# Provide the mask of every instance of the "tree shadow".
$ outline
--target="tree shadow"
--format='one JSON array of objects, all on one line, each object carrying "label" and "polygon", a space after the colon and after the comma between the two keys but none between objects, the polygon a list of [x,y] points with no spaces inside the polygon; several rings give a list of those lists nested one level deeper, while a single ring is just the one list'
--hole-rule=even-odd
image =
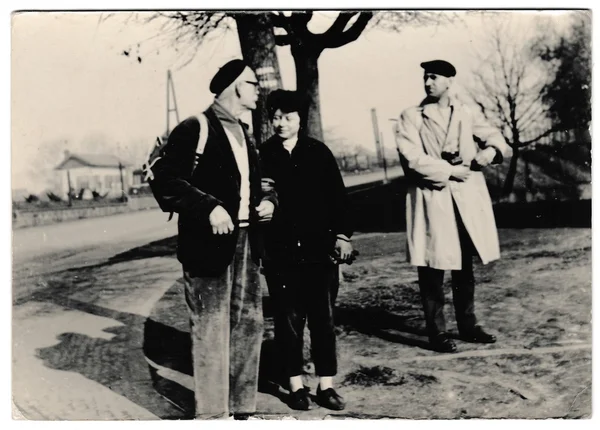
[{"label": "tree shadow", "polygon": [[124,262],[129,262],[157,257],[164,257],[175,256],[177,245],[177,236],[174,236],[154,241],[144,245],[133,248],[115,255],[102,262],[96,264],[68,269],[68,271],[78,271],[84,269],[91,269],[100,268]]},{"label": "tree shadow", "polygon": [[[149,362],[148,366],[154,387],[159,394],[174,404],[189,418],[194,417],[194,407],[192,346],[189,322],[189,311],[185,302],[183,281],[178,280],[161,298],[155,305],[145,323],[144,334],[144,353]],[[276,397],[285,403],[287,396],[287,391],[282,388],[283,382],[281,364],[273,339],[272,304],[268,296],[263,296],[263,314],[265,321],[265,327],[259,364],[259,374],[258,391]],[[187,378],[187,388],[172,378]]]},{"label": "tree shadow", "polygon": [[60,294],[49,295],[46,300],[59,306],[102,317],[113,319],[122,325],[107,328],[103,331],[113,335],[111,339],[100,338],[72,332],[63,333],[57,336],[59,342],[52,346],[38,349],[37,354],[48,368],[78,373],[104,386],[163,419],[181,419],[186,417],[181,409],[175,407],[157,394],[147,373],[147,367],[142,345],[142,340],[146,318],[139,315],[114,310],[69,298]]},{"label": "tree shadow", "polygon": [[418,318],[411,314],[403,315],[395,313],[375,307],[370,308],[341,304],[336,307],[335,312],[335,322],[337,326],[341,326],[342,330],[355,330],[360,333],[370,336],[374,336],[387,341],[417,347],[428,350],[432,350],[429,344],[426,331],[422,326],[422,317]]}]

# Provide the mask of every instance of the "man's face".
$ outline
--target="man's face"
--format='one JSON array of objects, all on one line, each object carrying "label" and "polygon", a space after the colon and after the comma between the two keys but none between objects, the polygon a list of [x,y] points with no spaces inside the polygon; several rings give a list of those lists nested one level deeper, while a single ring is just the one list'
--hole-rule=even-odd
[{"label": "man's face", "polygon": [[243,107],[251,110],[255,109],[259,94],[259,84],[255,74],[251,69],[247,67],[238,79],[238,83],[236,88],[238,96]]},{"label": "man's face", "polygon": [[273,115],[272,121],[275,132],[277,135],[284,139],[288,139],[297,136],[299,131],[300,125],[300,117],[298,112],[283,113],[279,108]]},{"label": "man's face", "polygon": [[427,95],[432,97],[439,98],[447,92],[452,82],[452,78],[432,73],[427,73],[427,71],[424,75],[424,85],[425,91]]}]

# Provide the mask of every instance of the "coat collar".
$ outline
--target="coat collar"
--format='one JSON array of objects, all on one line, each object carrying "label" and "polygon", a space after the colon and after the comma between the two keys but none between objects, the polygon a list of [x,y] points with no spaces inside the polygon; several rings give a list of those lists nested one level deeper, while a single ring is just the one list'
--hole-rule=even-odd
[{"label": "coat collar", "polygon": [[[297,142],[292,152],[298,151],[299,147],[301,151],[313,145],[312,139],[305,134],[301,132],[298,135]],[[283,151],[288,152],[283,145],[283,139],[277,135],[273,135],[271,139],[277,146],[279,148]]]},{"label": "coat collar", "polygon": [[[438,111],[434,105],[436,104],[436,100],[434,100],[428,97],[421,102],[419,106],[422,108],[422,112],[424,116],[435,121],[439,124],[441,123]],[[460,104],[455,96],[449,96],[449,105],[453,114],[460,108]]]},{"label": "coat collar", "polygon": [[451,152],[455,152],[458,142],[461,132],[461,124],[462,114],[461,103],[453,96],[449,96],[449,105],[451,109],[450,120],[449,124],[445,124],[434,105],[436,101],[429,98],[425,98],[420,105],[423,117],[429,119],[434,122],[446,132],[442,143],[442,146]]}]

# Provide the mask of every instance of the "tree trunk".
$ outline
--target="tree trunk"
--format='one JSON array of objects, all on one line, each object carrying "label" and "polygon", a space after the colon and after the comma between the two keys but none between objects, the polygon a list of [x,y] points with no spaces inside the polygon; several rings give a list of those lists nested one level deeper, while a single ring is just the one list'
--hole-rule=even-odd
[{"label": "tree trunk", "polygon": [[296,73],[297,91],[301,94],[306,96],[308,104],[308,114],[303,120],[303,125],[308,135],[318,140],[323,141],[324,139],[321,118],[319,90],[319,83],[318,60],[321,51],[313,51],[304,47],[292,47],[292,54],[295,63]]},{"label": "tree trunk", "polygon": [[515,177],[516,177],[518,163],[519,153],[519,149],[516,143],[513,147],[513,153],[505,180],[503,192],[504,195],[507,196],[511,194],[513,190]]},{"label": "tree trunk", "polygon": [[235,15],[242,54],[244,59],[255,72],[260,84],[260,95],[256,109],[253,113],[253,133],[258,145],[268,139],[273,133],[270,120],[266,106],[266,98],[270,92],[282,86],[279,64],[275,49],[276,45],[272,25],[269,14],[262,12],[257,13],[243,12]]}]

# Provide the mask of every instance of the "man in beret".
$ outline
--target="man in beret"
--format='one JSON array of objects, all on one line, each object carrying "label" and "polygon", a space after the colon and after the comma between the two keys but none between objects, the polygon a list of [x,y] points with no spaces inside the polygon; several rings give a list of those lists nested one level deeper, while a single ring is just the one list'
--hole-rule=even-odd
[{"label": "man in beret", "polygon": [[[155,188],[179,216],[177,256],[183,267],[186,300],[190,310],[193,366],[194,372],[196,417],[203,419],[227,417],[231,414],[246,415],[255,412],[256,402],[259,356],[263,330],[262,297],[260,288],[256,225],[271,218],[276,202],[274,193],[261,190],[261,175],[256,149],[239,117],[256,107],[258,96],[258,82],[254,72],[241,60],[233,60],[223,66],[211,80],[210,89],[215,95],[214,103],[204,112],[208,134],[203,148],[198,148],[201,124],[198,117],[191,117],[178,124],[170,135],[162,158],[157,161],[153,169]],[[193,168],[195,156],[198,164]]]},{"label": "man in beret", "polygon": [[496,341],[495,336],[486,332],[478,322],[474,310],[474,290],[473,257],[478,255],[484,265],[500,257],[498,237],[491,201],[482,169],[493,163],[500,163],[512,152],[500,132],[486,123],[483,118],[458,101],[450,92],[457,70],[448,61],[434,60],[420,64],[424,71],[424,88],[427,96],[419,106],[405,110],[397,123],[396,140],[408,184],[406,203],[407,235],[407,260],[418,269],[418,277],[427,330],[432,349],[441,352],[455,352],[457,348],[453,340],[447,335],[444,314],[444,293],[443,289],[444,271],[451,270],[453,301],[460,339],[468,342],[491,343]]}]

